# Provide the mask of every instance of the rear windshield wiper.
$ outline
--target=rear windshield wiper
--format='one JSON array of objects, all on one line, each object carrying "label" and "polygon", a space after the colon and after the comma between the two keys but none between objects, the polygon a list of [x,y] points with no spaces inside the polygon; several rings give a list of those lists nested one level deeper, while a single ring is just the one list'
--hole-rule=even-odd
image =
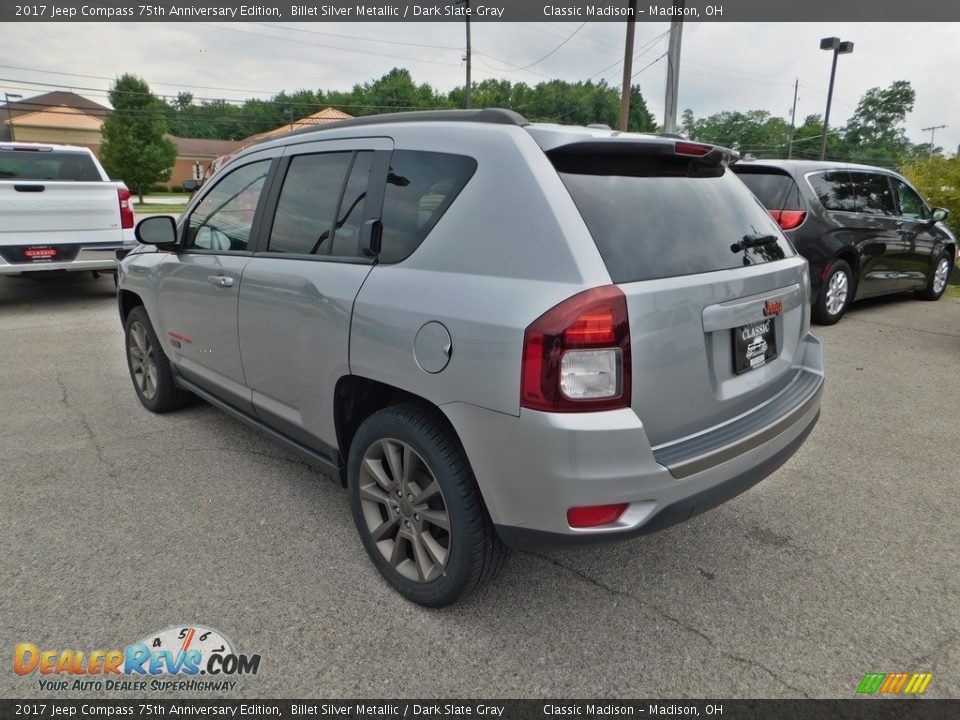
[{"label": "rear windshield wiper", "polygon": [[735,243],[730,246],[731,251],[736,253],[746,249],[774,243],[778,241],[778,237],[772,234],[760,235],[751,235],[749,234],[744,236],[740,242]]}]

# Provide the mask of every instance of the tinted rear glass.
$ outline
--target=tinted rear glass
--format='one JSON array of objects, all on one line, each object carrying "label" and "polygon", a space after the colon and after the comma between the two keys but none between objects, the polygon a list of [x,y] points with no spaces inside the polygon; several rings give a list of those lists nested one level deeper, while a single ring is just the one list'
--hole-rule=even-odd
[{"label": "tinted rear glass", "polygon": [[416,250],[449,207],[476,170],[477,164],[473,158],[443,153],[398,150],[392,154],[383,204],[381,251],[378,258],[381,263],[399,262]]},{"label": "tinted rear glass", "polygon": [[858,212],[857,192],[847,171],[835,171],[808,176],[810,184],[820,202],[827,210],[849,212]]},{"label": "tinted rear glass", "polygon": [[101,177],[91,157],[82,153],[26,151],[0,151],[0,180],[100,181]]},{"label": "tinted rear glass", "polygon": [[[578,153],[569,155],[554,154],[551,158],[593,237],[614,282],[619,283],[710,272],[766,262],[792,256],[794,252],[767,211],[738,179],[722,168],[701,168],[689,161],[624,155],[593,155]],[[747,249],[739,246],[746,236],[775,238],[771,243]]]},{"label": "tinted rear glass", "polygon": [[795,182],[790,176],[776,172],[737,171],[737,175],[769,210],[801,209],[799,192]]},{"label": "tinted rear glass", "polygon": [[891,186],[887,175],[854,172],[850,174],[857,193],[858,208],[860,212],[868,214],[885,215],[894,215],[896,211]]}]

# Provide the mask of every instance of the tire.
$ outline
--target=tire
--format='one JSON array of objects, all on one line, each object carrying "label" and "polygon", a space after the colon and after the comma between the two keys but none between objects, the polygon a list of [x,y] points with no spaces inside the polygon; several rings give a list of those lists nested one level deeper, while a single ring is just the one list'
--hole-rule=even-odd
[{"label": "tire", "polygon": [[845,313],[853,299],[854,289],[853,274],[847,262],[838,259],[832,262],[827,276],[822,283],[819,295],[813,307],[812,317],[815,322],[822,325],[832,325],[838,322]]},{"label": "tire", "polygon": [[348,480],[351,508],[362,544],[385,580],[405,598],[424,606],[441,607],[454,603],[491,581],[502,568],[508,553],[492,525],[459,439],[438,410],[412,403],[390,407],[372,415],[362,423],[352,442],[348,462]]},{"label": "tire", "polygon": [[924,300],[931,301],[935,301],[940,299],[946,290],[952,270],[952,259],[949,253],[944,251],[939,256],[928,281],[927,287],[917,293],[917,297]]},{"label": "tire", "polygon": [[125,349],[128,367],[135,390],[142,404],[150,411],[156,413],[164,413],[181,407],[189,400],[189,394],[175,386],[169,361],[164,352],[143,306],[137,306],[129,314],[125,323]]}]

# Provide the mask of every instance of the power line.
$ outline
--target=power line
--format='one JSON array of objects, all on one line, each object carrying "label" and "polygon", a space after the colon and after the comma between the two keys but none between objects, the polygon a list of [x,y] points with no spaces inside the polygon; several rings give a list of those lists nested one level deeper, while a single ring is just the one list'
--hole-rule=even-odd
[{"label": "power line", "polygon": [[568,43],[586,24],[585,22],[579,25],[571,34],[552,50],[537,60],[525,66],[517,67],[516,70],[525,70],[538,64],[553,55]]},{"label": "power line", "polygon": [[[635,61],[641,56],[647,54],[652,46],[667,35],[670,31],[665,31],[643,45],[634,53],[633,60]],[[590,76],[590,80],[605,73],[609,70],[623,63],[625,59],[621,58],[615,62]]]},{"label": "power line", "polygon": [[221,26],[201,22],[194,24],[246,35],[257,36],[277,41],[290,42],[346,52],[371,56],[384,57],[396,61],[423,63],[452,67],[459,67],[459,63],[452,63],[442,61],[392,55],[388,54],[314,42],[286,37],[282,37]]},{"label": "power line", "polygon": [[354,40],[404,46],[425,48],[429,49],[450,50],[458,51],[462,49],[460,46],[448,46],[418,43],[393,40],[387,40],[333,33],[290,27],[267,23],[253,22],[249,25],[257,25],[277,30],[281,30],[321,36],[326,36]]},{"label": "power line", "polygon": [[668,52],[665,52],[662,54],[632,75],[631,80],[641,73],[655,64],[660,60],[667,56]]}]

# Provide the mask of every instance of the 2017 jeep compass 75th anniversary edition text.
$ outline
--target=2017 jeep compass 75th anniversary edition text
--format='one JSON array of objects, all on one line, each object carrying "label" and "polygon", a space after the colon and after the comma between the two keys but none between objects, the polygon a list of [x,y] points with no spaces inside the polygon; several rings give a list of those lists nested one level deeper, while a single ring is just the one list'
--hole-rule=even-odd
[{"label": "2017 jeep compass 75th anniversary edition text", "polygon": [[192,392],[315,459],[345,481],[361,542],[386,580],[408,598],[426,605],[447,605],[491,579],[504,563],[507,547],[531,548],[630,537],[681,522],[743,491],[774,471],[798,449],[819,418],[823,365],[820,343],[811,334],[808,269],[764,207],[727,168],[727,151],[674,138],[532,123],[507,110],[407,113],[344,121],[251,147],[226,164],[197,194],[180,220],[147,218],[136,228],[141,245],[121,262],[118,295],[131,377],[142,403],[155,413],[174,409]]}]

